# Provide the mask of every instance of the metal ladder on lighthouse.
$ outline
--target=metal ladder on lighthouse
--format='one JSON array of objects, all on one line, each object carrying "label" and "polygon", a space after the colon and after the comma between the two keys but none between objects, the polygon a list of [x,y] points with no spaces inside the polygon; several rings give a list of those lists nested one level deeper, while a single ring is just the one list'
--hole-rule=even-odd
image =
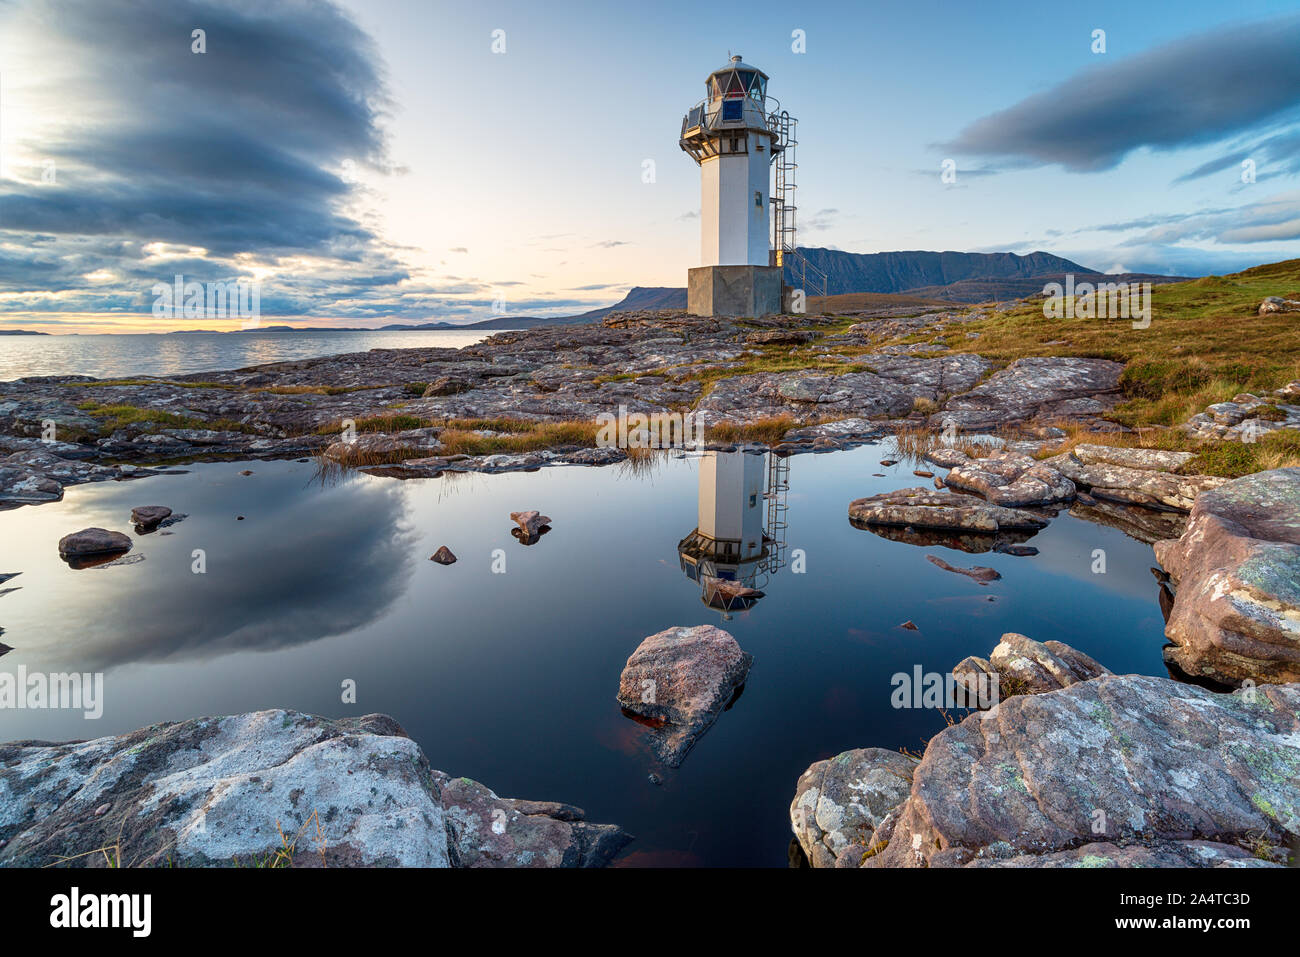
[{"label": "metal ladder on lighthouse", "polygon": [[790,465],[785,458],[769,451],[767,469],[766,512],[764,534],[764,544],[768,554],[761,567],[761,572],[754,586],[762,589],[766,584],[767,580],[786,564],[788,517],[788,501]]},{"label": "metal ladder on lighthouse", "polygon": [[794,199],[797,186],[797,120],[783,110],[769,115],[769,127],[777,136],[778,150],[775,160],[775,183],[772,197],[773,217],[773,248],[775,255],[775,265],[783,267],[788,284],[804,290],[806,297],[825,296],[827,292],[827,276],[808,260],[797,248],[797,206]]}]

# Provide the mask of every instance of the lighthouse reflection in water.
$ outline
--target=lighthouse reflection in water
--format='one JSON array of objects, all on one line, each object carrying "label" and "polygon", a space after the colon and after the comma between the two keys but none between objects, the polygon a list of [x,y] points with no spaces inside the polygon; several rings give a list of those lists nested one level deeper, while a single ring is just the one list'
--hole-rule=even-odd
[{"label": "lighthouse reflection in water", "polygon": [[732,611],[749,609],[763,596],[771,578],[786,562],[787,494],[789,486],[789,464],[786,458],[764,451],[707,452],[700,456],[697,525],[677,546],[682,571],[701,588],[701,601],[720,612],[723,619],[730,619]]}]

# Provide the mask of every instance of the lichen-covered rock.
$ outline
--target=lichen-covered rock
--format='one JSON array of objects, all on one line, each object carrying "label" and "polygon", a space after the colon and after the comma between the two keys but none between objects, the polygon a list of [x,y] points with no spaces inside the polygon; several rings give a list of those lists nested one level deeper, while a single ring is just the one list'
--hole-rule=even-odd
[{"label": "lichen-covered rock", "polygon": [[1300,312],[1300,301],[1286,299],[1281,297],[1272,296],[1264,298],[1258,309],[1258,314],[1263,315],[1275,313]]},{"label": "lichen-covered rock", "polygon": [[60,500],[63,494],[63,486],[57,481],[41,473],[31,471],[25,468],[17,468],[0,465],[0,507],[47,503]]},{"label": "lichen-covered rock", "polygon": [[852,501],[849,506],[849,516],[852,521],[868,525],[912,526],[916,528],[951,529],[991,534],[1007,529],[1039,529],[1048,525],[1048,520],[1033,513],[992,504],[969,495],[956,495],[936,490],[915,487],[883,493]]},{"label": "lichen-covered rock", "polygon": [[1052,504],[1073,499],[1076,492],[1075,484],[1055,469],[1021,453],[1000,450],[951,468],[944,481],[947,487],[980,495],[991,503],[1008,507],[1017,507]]},{"label": "lichen-covered rock", "polygon": [[857,864],[872,846],[876,829],[890,812],[901,804],[910,793],[916,759],[902,753],[879,748],[850,750],[811,765],[799,779],[790,809],[791,827],[812,868],[836,867],[842,856]]},{"label": "lichen-covered rock", "polygon": [[410,430],[392,434],[382,433],[364,433],[336,441],[328,445],[323,454],[326,458],[344,464],[366,464],[385,459],[423,458],[442,447],[437,435],[440,430],[431,428]]},{"label": "lichen-covered rock", "polygon": [[1183,863],[1219,864],[1234,852],[1212,853],[1199,860],[1195,841],[1245,848],[1260,846],[1287,847],[1300,833],[1300,684],[1274,685],[1228,695],[1164,678],[1102,675],[1050,693],[1012,696],[990,711],[976,712],[932,738],[915,772],[910,795],[893,816],[888,847],[863,862],[868,866],[956,866],[983,859],[1035,858],[1047,864],[1096,842],[1149,848],[1148,859],[1158,860],[1169,842],[1179,842],[1189,851]]},{"label": "lichen-covered rock", "polygon": [[990,429],[1010,423],[1035,420],[1086,419],[1105,413],[1121,399],[1119,381],[1124,364],[1107,360],[1066,357],[1031,357],[1018,360],[989,377],[978,386],[949,400],[942,411],[931,416],[931,424],[941,428],[948,424],[969,431]]},{"label": "lichen-covered rock", "polygon": [[[0,745],[0,866],[223,866],[269,862],[297,866],[485,866],[528,863],[534,866],[587,866],[603,863],[629,839],[616,827],[582,824],[582,812],[566,805],[500,799],[479,784],[433,771],[421,749],[386,715],[330,720],[290,711],[277,710],[158,724],[122,735],[64,744],[21,742]],[[475,814],[486,812],[486,835],[479,834]],[[504,832],[492,829],[502,819]]]},{"label": "lichen-covered rock", "polygon": [[1000,867],[1025,868],[1073,868],[1096,869],[1100,868],[1277,867],[1283,866],[1281,862],[1262,858],[1250,850],[1238,846],[1206,841],[1156,841],[1149,844],[1118,845],[1110,842],[1089,843],[1077,848],[1045,854],[1024,854],[999,858],[991,853],[974,859],[964,866],[973,868]]},{"label": "lichen-covered rock", "polygon": [[713,725],[744,683],[753,660],[728,632],[710,625],[691,627],[674,627],[645,638],[629,658],[620,676],[618,700],[624,711],[649,726],[649,744],[656,757],[668,767],[678,767],[702,735]]},{"label": "lichen-covered rock", "polygon": [[[1112,673],[1089,656],[1063,643],[1055,641],[1039,642],[1017,633],[1006,633],[987,660],[974,656],[966,658],[951,670],[958,683],[974,694],[981,707],[990,707],[998,701],[1017,694],[1041,694]],[[995,700],[985,701],[980,693],[984,689],[996,690]],[[996,676],[996,685],[981,680],[982,675]]]},{"label": "lichen-covered rock", "polygon": [[587,823],[583,810],[566,804],[501,798],[485,786],[467,778],[453,778],[436,770],[433,775],[447,823],[450,861],[453,867],[476,868],[585,868],[605,866],[632,838],[617,826]]},{"label": "lichen-covered rock", "polygon": [[155,725],[124,735],[68,744],[15,743],[0,747],[0,865],[43,866],[64,861],[81,866],[103,866],[103,855],[77,856],[100,847],[113,848],[112,857],[123,866],[200,866],[260,862],[289,846],[293,864],[448,866],[446,830],[426,758],[391,719],[381,715],[335,722],[287,711],[264,712]]},{"label": "lichen-covered rock", "polygon": [[[1189,511],[1198,495],[1224,484],[1228,479],[1207,475],[1182,475],[1164,469],[1171,464],[1176,467],[1186,461],[1177,453],[1160,453],[1153,450],[1120,450],[1099,446],[1079,446],[1073,450],[1044,460],[1044,464],[1053,468],[1097,498],[1147,507]],[[1141,467],[1134,467],[1139,462],[1146,463]],[[1114,464],[1121,461],[1131,464]]]},{"label": "lichen-covered rock", "polygon": [[1083,443],[1072,448],[1072,454],[1077,461],[1085,465],[1105,464],[1135,469],[1173,472],[1180,469],[1195,457],[1194,453],[1142,448],[1122,447]]},{"label": "lichen-covered rock", "polygon": [[1155,555],[1177,588],[1165,632],[1174,645],[1166,650],[1166,659],[1186,674],[1236,686],[1247,679],[1259,682],[1300,682],[1300,469],[1288,468],[1253,474],[1231,482],[1201,496],[1192,509],[1186,531],[1179,539],[1156,542]]}]

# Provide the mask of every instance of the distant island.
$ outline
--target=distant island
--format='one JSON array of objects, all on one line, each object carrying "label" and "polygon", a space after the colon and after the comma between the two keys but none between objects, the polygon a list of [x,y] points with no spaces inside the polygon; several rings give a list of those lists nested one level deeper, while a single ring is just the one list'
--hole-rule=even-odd
[{"label": "distant island", "polygon": [[0,330],[0,335],[8,335],[19,336],[17,335],[46,336],[51,334],[39,331],[27,330]]}]

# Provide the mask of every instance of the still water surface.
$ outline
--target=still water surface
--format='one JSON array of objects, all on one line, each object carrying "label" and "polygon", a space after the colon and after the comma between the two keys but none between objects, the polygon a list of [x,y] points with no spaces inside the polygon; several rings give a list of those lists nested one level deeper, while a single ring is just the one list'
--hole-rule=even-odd
[{"label": "still water surface", "polygon": [[90,375],[99,378],[116,378],[147,375],[160,376],[242,368],[265,363],[365,351],[375,348],[462,347],[476,343],[498,331],[453,330],[420,332],[315,330],[292,332],[256,331],[233,333],[13,336],[0,336],[0,382],[31,375]]},{"label": "still water surface", "polygon": [[[200,464],[187,474],[71,488],[61,503],[0,513],[0,572],[23,572],[0,599],[2,640],[16,649],[0,659],[0,669],[104,671],[105,715],[95,722],[69,712],[0,711],[0,740],[87,738],[186,717],[282,707],[336,717],[378,711],[394,715],[439,768],[482,781],[502,796],[565,801],[586,808],[590,820],[618,823],[636,836],[619,863],[784,866],[789,838],[788,808],[798,776],[811,762],[853,747],[917,749],[946,723],[937,711],[893,709],[891,675],[915,668],[944,673],[969,653],[986,656],[1005,630],[1070,642],[1118,672],[1162,673],[1163,634],[1150,548],[1114,530],[1061,515],[1031,540],[1038,556],[978,555],[890,540],[848,523],[850,499],[921,483],[906,465],[880,467],[888,446],[790,459],[786,565],[760,577],[767,597],[729,616],[702,603],[700,586],[684,573],[677,546],[699,526],[698,495],[726,497],[735,490],[700,485],[701,459],[668,459],[649,474],[575,467],[406,482],[360,475],[332,485],[318,482],[313,465],[287,462]],[[644,637],[671,626],[707,623],[725,627],[756,660],[743,693],[675,772],[658,768],[646,747],[644,727],[623,716],[615,700],[622,665]],[[139,564],[72,570],[56,554],[60,536],[90,525],[129,531],[130,507],[158,503],[190,516],[163,533],[135,536]],[[554,518],[554,529],[530,547],[512,538],[509,511],[537,508]],[[986,587],[926,562],[929,553],[961,566],[991,565],[1004,577]],[[427,560],[444,543],[461,559],[445,568]],[[357,682],[358,705],[340,703],[343,680]],[[1107,551],[1106,574],[1091,572],[1096,548]],[[206,553],[206,574],[191,572],[195,548]],[[798,575],[788,557],[799,548],[807,567]],[[492,573],[496,549],[505,552],[505,574]]]}]

